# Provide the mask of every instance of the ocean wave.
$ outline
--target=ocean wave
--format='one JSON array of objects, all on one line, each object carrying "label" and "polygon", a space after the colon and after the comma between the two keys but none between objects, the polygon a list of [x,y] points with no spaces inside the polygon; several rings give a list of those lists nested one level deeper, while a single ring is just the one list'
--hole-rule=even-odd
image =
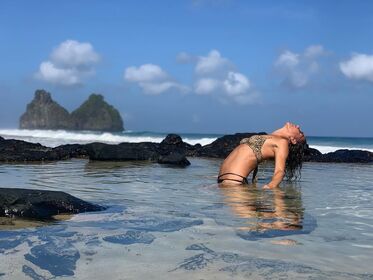
[{"label": "ocean wave", "polygon": [[[52,147],[67,144],[83,144],[95,142],[99,142],[111,144],[116,144],[124,142],[136,143],[141,142],[149,142],[160,143],[167,135],[157,134],[151,135],[151,133],[143,134],[132,132],[126,132],[122,134],[118,133],[118,134],[106,132],[101,133],[89,132],[77,132],[61,130],[36,130],[14,129],[0,129],[0,135],[6,139],[15,139],[35,143],[39,143],[45,146]],[[182,140],[192,145],[198,144],[207,145],[214,141],[216,138],[205,137],[197,138],[189,138],[187,137]]]},{"label": "ocean wave", "polygon": [[333,152],[337,150],[343,149],[356,150],[364,150],[368,151],[373,152],[373,149],[366,148],[362,147],[346,146],[332,146],[314,145],[309,145],[310,147],[318,150],[322,153],[326,153]]}]

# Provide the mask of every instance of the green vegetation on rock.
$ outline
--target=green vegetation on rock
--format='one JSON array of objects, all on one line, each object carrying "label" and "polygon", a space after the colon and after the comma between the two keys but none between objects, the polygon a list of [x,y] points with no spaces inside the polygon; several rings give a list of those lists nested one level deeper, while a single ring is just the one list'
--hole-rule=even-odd
[{"label": "green vegetation on rock", "polygon": [[103,96],[99,94],[91,94],[88,100],[83,103],[80,107],[71,113],[72,122],[76,130],[111,131],[124,131],[123,122],[121,117],[118,111],[112,106],[105,102]]},{"label": "green vegetation on rock", "polygon": [[34,98],[32,102],[27,105],[27,109],[25,113],[21,116],[20,121],[20,128],[25,129],[69,129],[71,125],[70,116],[68,111],[53,100],[50,93],[43,90],[36,90]]}]

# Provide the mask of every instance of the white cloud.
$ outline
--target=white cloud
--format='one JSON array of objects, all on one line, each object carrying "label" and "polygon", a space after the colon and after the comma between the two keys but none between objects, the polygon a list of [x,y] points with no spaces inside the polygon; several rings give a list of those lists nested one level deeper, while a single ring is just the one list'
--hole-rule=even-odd
[{"label": "white cloud", "polygon": [[244,75],[240,73],[233,72],[229,72],[227,76],[227,78],[224,82],[224,87],[228,95],[238,95],[243,94],[249,90],[250,86],[250,82],[248,78]]},{"label": "white cloud", "polygon": [[185,86],[178,83],[173,80],[160,66],[152,64],[145,64],[138,67],[133,66],[126,68],[124,74],[124,78],[126,81],[136,83],[144,92],[144,93],[157,95],[171,90],[174,90],[182,92],[187,92],[189,89]]},{"label": "white cloud", "polygon": [[194,65],[195,78],[192,86],[190,87],[180,84],[158,65],[152,64],[145,64],[137,67],[133,66],[126,68],[123,76],[125,81],[134,83],[142,89],[144,93],[155,95],[170,91],[189,92],[192,87],[194,93],[200,95],[210,95],[219,100],[225,103],[232,101],[241,104],[246,104],[251,103],[258,99],[259,93],[253,93],[251,83],[248,77],[236,70],[236,68],[230,60],[222,56],[218,50],[212,50],[205,56],[197,56],[182,52],[177,55],[177,61],[180,63],[189,63]]},{"label": "white cloud", "polygon": [[99,61],[100,57],[94,50],[90,43],[82,43],[72,40],[68,40],[60,44],[60,46],[55,49],[52,53],[50,57],[51,61],[55,64],[62,67],[79,67],[90,66],[95,64]]},{"label": "white cloud", "polygon": [[195,72],[199,75],[203,75],[215,73],[219,71],[223,71],[227,68],[231,67],[231,64],[229,60],[225,58],[223,58],[217,50],[213,50],[206,56],[201,56],[199,57],[195,68]]},{"label": "white cloud", "polygon": [[36,73],[35,77],[41,80],[54,84],[64,86],[72,86],[80,84],[83,82],[84,78],[91,76],[95,73],[94,66],[99,62],[100,58],[98,54],[94,50],[90,43],[82,43],[72,40],[66,40],[53,50],[50,56],[50,59],[41,63],[39,67],[39,71]]},{"label": "white cloud", "polygon": [[194,93],[201,95],[208,95],[215,96],[217,99],[226,104],[230,100],[240,104],[246,104],[254,101],[251,83],[248,77],[237,71],[235,65],[228,59],[222,56],[218,50],[211,50],[207,56],[194,56],[184,53],[179,54],[179,57],[185,58],[185,62],[187,57],[188,62],[195,63],[195,72]]},{"label": "white cloud", "polygon": [[42,62],[40,66],[39,71],[40,78],[51,83],[58,84],[67,85],[65,86],[75,85],[79,83],[80,81],[79,73],[72,69],[68,69],[58,68],[52,63],[49,61],[45,61],[47,62]]},{"label": "white cloud", "polygon": [[319,56],[326,54],[326,52],[323,47],[324,46],[318,45],[312,45],[307,48],[306,47],[305,54],[304,52],[305,57],[309,57],[311,58]]},{"label": "white cloud", "polygon": [[165,71],[162,70],[158,65],[150,64],[145,64],[138,67],[128,67],[125,71],[125,79],[132,82],[150,82],[164,80],[168,78],[168,76]]},{"label": "white cloud", "polygon": [[318,73],[319,69],[319,58],[327,53],[321,45],[312,45],[307,47],[303,53],[296,53],[286,50],[282,53],[278,57],[274,64],[278,74],[280,75],[283,81],[286,85],[296,89],[302,88],[308,85],[312,76]]},{"label": "white cloud", "polygon": [[372,82],[373,82],[373,55],[359,54],[353,54],[351,58],[348,60],[340,63],[339,65],[340,69],[345,76],[350,79],[362,80],[366,80]]},{"label": "white cloud", "polygon": [[210,78],[202,78],[198,80],[197,80],[195,84],[195,92],[198,94],[208,94],[212,93],[217,90],[221,88],[222,84],[222,82],[216,79]]},{"label": "white cloud", "polygon": [[290,67],[294,67],[299,64],[299,55],[287,50],[288,51],[284,51],[279,57],[275,63],[276,67],[277,66],[283,67],[281,66]]}]

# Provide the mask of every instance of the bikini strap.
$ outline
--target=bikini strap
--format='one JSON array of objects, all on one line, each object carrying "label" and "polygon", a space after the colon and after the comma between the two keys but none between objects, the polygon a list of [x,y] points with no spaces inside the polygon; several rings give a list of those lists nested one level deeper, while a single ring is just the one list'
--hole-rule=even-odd
[{"label": "bikini strap", "polygon": [[243,178],[241,179],[245,179],[247,178],[243,176],[235,173],[227,172],[228,173],[224,173],[218,176],[218,179],[223,176],[226,175],[233,175]]}]

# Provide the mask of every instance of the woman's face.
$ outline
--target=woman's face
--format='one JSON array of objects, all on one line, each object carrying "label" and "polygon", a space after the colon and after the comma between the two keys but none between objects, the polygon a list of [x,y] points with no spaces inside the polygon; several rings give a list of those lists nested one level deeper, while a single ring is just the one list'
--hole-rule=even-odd
[{"label": "woman's face", "polygon": [[285,127],[291,136],[298,142],[304,142],[305,140],[305,136],[303,132],[301,130],[299,125],[294,124],[290,122],[287,122],[285,125]]}]

